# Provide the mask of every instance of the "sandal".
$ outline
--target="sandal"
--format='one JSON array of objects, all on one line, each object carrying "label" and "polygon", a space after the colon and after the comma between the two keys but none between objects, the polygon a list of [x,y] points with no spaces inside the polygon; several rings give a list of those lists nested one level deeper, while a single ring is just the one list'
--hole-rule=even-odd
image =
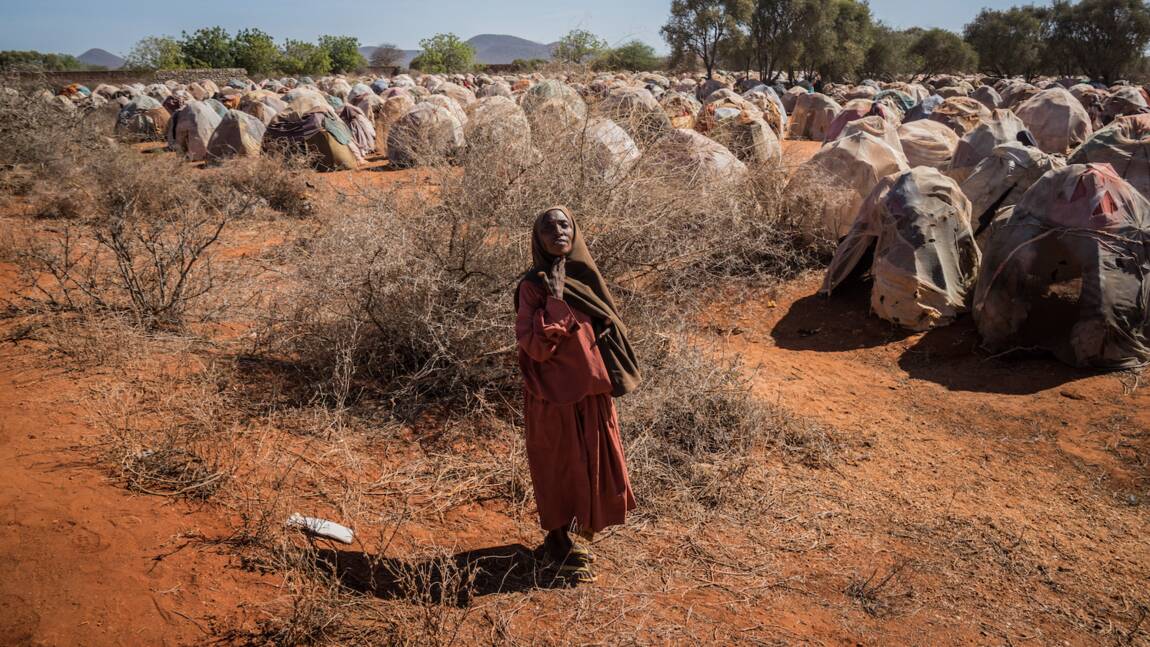
[{"label": "sandal", "polygon": [[558,572],[559,576],[574,583],[587,584],[593,583],[597,581],[597,577],[591,567],[590,563],[580,560],[573,560],[572,562],[563,564],[559,567]]}]

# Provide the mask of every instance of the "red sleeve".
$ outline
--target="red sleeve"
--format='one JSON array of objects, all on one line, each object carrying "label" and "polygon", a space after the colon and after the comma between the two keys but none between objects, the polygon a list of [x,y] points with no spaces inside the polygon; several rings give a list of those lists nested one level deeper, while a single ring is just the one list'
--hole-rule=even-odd
[{"label": "red sleeve", "polygon": [[519,288],[518,309],[515,330],[519,348],[525,351],[530,358],[538,362],[544,362],[551,358],[560,343],[578,329],[578,324],[568,304],[545,293],[545,289],[531,281],[524,281]]}]

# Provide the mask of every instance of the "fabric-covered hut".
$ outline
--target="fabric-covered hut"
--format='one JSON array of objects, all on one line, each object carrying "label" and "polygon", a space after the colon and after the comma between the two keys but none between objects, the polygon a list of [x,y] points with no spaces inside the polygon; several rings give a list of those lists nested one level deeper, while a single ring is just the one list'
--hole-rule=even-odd
[{"label": "fabric-covered hut", "polygon": [[897,131],[901,146],[910,167],[927,166],[944,171],[950,167],[960,138],[953,130],[942,123],[930,120],[920,120],[901,125]]},{"label": "fabric-covered hut", "polygon": [[922,331],[946,325],[968,309],[980,266],[980,254],[971,229],[971,205],[956,183],[933,168],[919,167],[883,178],[867,197],[852,228],[839,245],[827,273],[822,289],[827,296],[855,272],[858,265],[873,251],[871,305],[873,312],[884,320],[914,331]]},{"label": "fabric-covered hut", "polygon": [[1011,110],[996,110],[975,129],[961,138],[956,148],[953,160],[947,174],[960,183],[971,173],[977,164],[990,155],[996,147],[1006,143],[1019,141],[1033,143],[1033,138],[1026,129],[1025,124]]},{"label": "fabric-covered hut", "polygon": [[262,143],[266,129],[264,122],[254,115],[238,110],[231,110],[220,122],[213,133],[207,147],[208,158],[219,159],[233,157],[258,157],[262,150]]},{"label": "fabric-covered hut", "polygon": [[976,237],[983,243],[990,235],[993,223],[1005,209],[1011,209],[1032,185],[1047,172],[1061,168],[1066,165],[1060,158],[1044,153],[1040,149],[1015,142],[1009,142],[995,148],[989,156],[981,161],[961,184],[964,193],[971,200],[973,224]]},{"label": "fabric-covered hut", "polygon": [[800,95],[793,110],[789,121],[787,135],[787,139],[806,139],[824,142],[833,122],[841,109],[840,105],[831,98],[818,93]]},{"label": "fabric-covered hut", "polygon": [[1150,202],[1105,164],[1075,164],[1046,174],[1028,190],[986,246],[972,313],[986,350],[999,354],[1014,348],[1043,348],[1072,366],[1106,369],[1126,369],[1145,365],[1150,359],[1148,343],[1150,255]]},{"label": "fabric-covered hut", "polygon": [[182,154],[192,161],[202,161],[208,159],[208,143],[222,119],[215,110],[204,102],[193,100],[172,115],[167,127],[166,134],[168,149]]},{"label": "fabric-covered hut", "polygon": [[1103,163],[1111,165],[1117,174],[1128,182],[1144,196],[1150,199],[1150,114],[1140,114],[1120,117],[1106,127],[1096,132],[1073,153],[1067,161],[1071,164]]},{"label": "fabric-covered hut", "polygon": [[1040,148],[1046,153],[1065,155],[1087,139],[1093,131],[1090,116],[1078,100],[1068,91],[1057,86],[1040,92],[1018,106],[1015,112],[1034,136]]},{"label": "fabric-covered hut", "polygon": [[422,102],[416,105],[391,126],[388,138],[388,158],[392,166],[403,168],[441,163],[454,158],[463,148],[465,143],[463,124],[447,109],[430,102]]}]

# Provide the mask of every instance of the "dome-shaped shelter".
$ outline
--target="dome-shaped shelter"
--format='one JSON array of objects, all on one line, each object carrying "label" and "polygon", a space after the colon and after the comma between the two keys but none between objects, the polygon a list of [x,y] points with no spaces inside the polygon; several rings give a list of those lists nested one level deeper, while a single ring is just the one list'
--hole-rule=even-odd
[{"label": "dome-shaped shelter", "polygon": [[1040,92],[1019,105],[1016,110],[1018,116],[1034,136],[1040,148],[1046,153],[1065,155],[1087,139],[1093,131],[1090,116],[1080,102],[1068,91],[1060,87],[1054,87]]},{"label": "dome-shaped shelter", "polygon": [[465,143],[463,126],[455,116],[444,107],[428,102],[422,102],[416,105],[391,126],[388,139],[388,159],[393,166],[401,168],[442,163],[452,159],[462,150]]},{"label": "dome-shaped shelter", "polygon": [[208,156],[212,159],[220,159],[232,157],[259,157],[262,151],[262,143],[266,130],[266,125],[258,118],[248,113],[232,109],[220,122],[213,133],[207,147]]},{"label": "dome-shaped shelter", "polygon": [[1046,174],[1029,189],[986,246],[972,313],[986,349],[997,354],[1016,348],[1043,348],[1072,366],[1108,369],[1125,369],[1145,365],[1150,359],[1147,335],[1150,322],[1150,283],[1150,202],[1106,164],[1075,164]]},{"label": "dome-shaped shelter", "polygon": [[995,148],[1005,143],[1014,142],[1033,143],[1033,139],[1022,120],[1010,110],[996,110],[976,128],[962,137],[956,147],[954,156],[947,174],[960,183],[973,171],[977,164],[990,155]]},{"label": "dome-shaped shelter", "polygon": [[949,324],[968,308],[978,273],[980,256],[970,224],[971,205],[956,183],[933,168],[919,167],[883,179],[867,197],[850,231],[838,247],[823,284],[822,292],[829,295],[853,273],[873,249],[871,308],[881,318],[911,330],[921,331]]},{"label": "dome-shaped shelter", "polygon": [[897,131],[901,146],[910,167],[927,166],[943,171],[949,168],[958,145],[959,137],[952,129],[939,122],[924,119],[901,125]]},{"label": "dome-shaped shelter", "polygon": [[788,125],[787,139],[806,139],[818,141],[824,141],[836,117],[841,110],[841,106],[828,96],[817,93],[800,95],[791,114]]},{"label": "dome-shaped shelter", "polygon": [[717,142],[693,130],[676,129],[647,149],[646,158],[647,162],[660,165],[688,182],[720,183],[740,179],[746,175],[747,167],[733,153]]},{"label": "dome-shaped shelter", "polygon": [[1135,187],[1144,196],[1150,199],[1150,113],[1120,117],[1106,127],[1096,132],[1071,155],[1068,162],[1072,164],[1103,163],[1111,165],[1118,175]]},{"label": "dome-shaped shelter", "polygon": [[992,224],[1003,211],[1013,207],[1033,184],[1046,173],[1064,167],[1065,163],[1058,157],[1043,153],[1040,149],[1015,142],[1009,142],[995,148],[989,156],[981,161],[961,184],[964,194],[971,200],[973,224],[976,236],[981,243],[989,238]]}]

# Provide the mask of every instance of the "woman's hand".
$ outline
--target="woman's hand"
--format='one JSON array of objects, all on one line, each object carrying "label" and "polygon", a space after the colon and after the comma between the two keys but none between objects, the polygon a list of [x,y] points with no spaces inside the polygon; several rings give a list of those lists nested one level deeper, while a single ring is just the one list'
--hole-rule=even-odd
[{"label": "woman's hand", "polygon": [[550,296],[559,299],[563,298],[565,279],[565,266],[566,258],[563,256],[559,256],[555,260],[549,272],[539,272],[539,276],[545,285]]}]

